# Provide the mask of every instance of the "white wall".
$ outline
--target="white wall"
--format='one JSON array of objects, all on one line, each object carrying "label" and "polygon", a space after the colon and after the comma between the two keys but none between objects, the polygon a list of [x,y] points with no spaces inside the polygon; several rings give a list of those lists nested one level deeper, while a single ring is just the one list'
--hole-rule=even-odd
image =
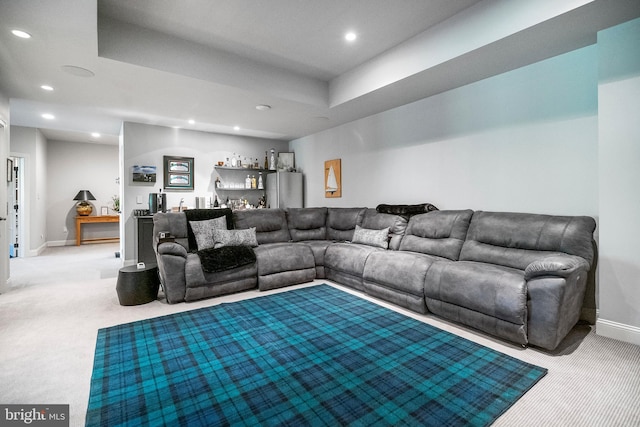
[{"label": "white wall", "polygon": [[[598,220],[598,68],[597,46],[591,46],[528,66],[291,142],[299,166],[305,174],[305,206],[361,206],[374,207],[381,203],[406,204],[430,202],[442,209],[463,209],[525,212],[566,215],[588,215]],[[342,159],[342,198],[324,198],[324,160]],[[595,321],[597,285],[590,281],[583,309],[583,319]]]},{"label": "white wall", "polygon": [[24,184],[25,202],[23,207],[24,218],[26,225],[24,234],[25,238],[23,252],[26,256],[36,256],[46,247],[47,237],[46,225],[47,221],[47,147],[46,140],[38,129],[15,126],[11,126],[11,154],[17,157],[24,157],[25,180]]},{"label": "white wall", "polygon": [[[164,155],[187,157],[193,157],[195,162],[194,191],[167,192],[167,204],[171,207],[178,207],[182,197],[186,206],[195,207],[195,197],[213,197],[215,177],[219,175],[214,171],[214,166],[217,161],[223,161],[234,153],[254,158],[258,158],[260,162],[264,162],[265,151],[275,147],[276,152],[288,152],[288,143],[284,141],[202,132],[125,122],[123,127],[121,160],[123,164],[122,178],[123,182],[122,216],[124,233],[123,256],[125,263],[133,263],[136,255],[134,245],[134,219],[131,213],[137,209],[148,209],[148,193],[157,193],[163,187],[163,159]],[[157,180],[155,184],[132,182],[132,169],[133,165],[157,166]],[[245,195],[238,193],[237,197]]]},{"label": "white wall", "polygon": [[[114,214],[112,207],[112,197],[119,194],[119,187],[117,180],[119,174],[118,159],[119,155],[118,146],[112,145],[49,140],[47,144],[47,223],[48,245],[74,245],[76,236],[75,229],[76,203],[73,199],[80,190],[90,190],[97,200],[89,202],[95,207],[91,215],[100,215],[102,206],[109,207],[108,214]],[[111,224],[93,224],[83,227],[82,234],[85,239],[116,237],[120,234],[117,224]]]},{"label": "white wall", "polygon": [[630,22],[599,32],[598,39],[600,69],[599,84],[599,130],[600,240],[599,271],[600,295],[600,317],[596,328],[599,334],[640,344],[640,198],[638,188],[640,180],[640,61],[640,18]]},{"label": "white wall", "polygon": [[[597,48],[592,46],[428,98],[291,142],[298,164],[306,176],[306,206],[375,206],[381,203],[411,203],[430,202],[442,209],[461,209],[515,211],[558,214],[598,216],[597,177]],[[325,198],[323,188],[323,161],[342,158],[342,199]]]}]

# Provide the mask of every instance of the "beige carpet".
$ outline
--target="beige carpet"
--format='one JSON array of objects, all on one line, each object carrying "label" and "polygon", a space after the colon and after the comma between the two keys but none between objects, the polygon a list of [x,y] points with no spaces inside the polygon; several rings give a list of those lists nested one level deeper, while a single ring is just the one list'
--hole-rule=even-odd
[{"label": "beige carpet", "polygon": [[[168,305],[162,300],[139,306],[125,307],[119,305],[115,289],[120,260],[114,256],[118,244],[95,244],[76,247],[49,248],[39,257],[11,260],[11,281],[9,290],[0,296],[0,403],[35,404],[70,404],[71,426],[83,426],[86,412],[97,330],[108,326],[267,294],[254,291],[188,304]],[[597,336],[589,325],[578,325],[556,351],[551,353],[531,348],[524,349],[448,323],[429,316],[418,315],[371,298],[366,298],[408,315],[528,362],[548,368],[549,372],[543,379],[496,422],[493,426],[640,426],[640,347]],[[336,285],[341,289],[366,297],[359,293]],[[318,281],[304,286],[330,282]],[[270,293],[292,289],[287,287]]]}]

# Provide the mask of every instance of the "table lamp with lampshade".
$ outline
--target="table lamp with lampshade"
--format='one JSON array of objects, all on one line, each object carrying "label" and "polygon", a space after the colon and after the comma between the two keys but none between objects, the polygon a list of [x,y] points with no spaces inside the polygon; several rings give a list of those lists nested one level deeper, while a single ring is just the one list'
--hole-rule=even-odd
[{"label": "table lamp with lampshade", "polygon": [[91,200],[96,200],[90,191],[86,190],[80,190],[74,198],[73,200],[79,201],[76,205],[76,211],[79,216],[87,216],[92,213],[93,207],[88,201]]}]

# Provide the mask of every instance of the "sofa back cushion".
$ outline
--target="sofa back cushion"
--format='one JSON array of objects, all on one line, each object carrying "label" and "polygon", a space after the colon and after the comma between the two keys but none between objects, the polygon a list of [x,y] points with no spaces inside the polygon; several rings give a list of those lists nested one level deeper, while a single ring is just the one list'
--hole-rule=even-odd
[{"label": "sofa back cushion", "polygon": [[538,214],[476,211],[473,216],[459,260],[478,261],[511,267],[523,270],[534,260],[540,257],[557,253],[564,253],[582,257],[591,265],[593,258],[593,234],[596,225],[594,218],[582,216],[554,216]]},{"label": "sofa back cushion", "polygon": [[286,242],[291,240],[287,224],[285,211],[281,209],[253,209],[249,210],[239,210],[233,212],[234,225],[236,229],[248,229],[252,227],[256,227],[256,236],[259,244],[282,242]]},{"label": "sofa back cushion", "polygon": [[437,211],[411,216],[404,236],[400,244],[400,250],[424,253],[454,260],[458,260],[467,232],[473,212],[472,210]]},{"label": "sofa back cushion", "polygon": [[326,231],[327,207],[318,207],[316,208],[289,208],[286,212],[289,231],[292,241],[315,240],[326,240]]},{"label": "sofa back cushion", "polygon": [[401,240],[405,233],[408,222],[406,218],[400,215],[391,214],[378,212],[376,209],[365,209],[362,220],[358,225],[365,229],[370,229],[379,230],[389,228],[389,240],[388,245],[389,249],[396,250],[399,248]]},{"label": "sofa back cushion", "polygon": [[327,208],[327,239],[338,241],[351,241],[352,239],[356,224],[360,224],[365,210],[365,208]]}]

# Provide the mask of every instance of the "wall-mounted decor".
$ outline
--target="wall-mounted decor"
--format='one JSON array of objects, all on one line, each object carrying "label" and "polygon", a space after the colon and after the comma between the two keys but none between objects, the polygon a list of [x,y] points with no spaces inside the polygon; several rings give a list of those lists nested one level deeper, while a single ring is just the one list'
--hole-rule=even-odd
[{"label": "wall-mounted decor", "polygon": [[341,197],[341,159],[336,159],[325,161],[324,173],[325,195],[326,198],[337,198]]},{"label": "wall-mounted decor", "polygon": [[7,159],[7,182],[12,182],[13,178],[13,160],[11,159]]},{"label": "wall-mounted decor", "polygon": [[291,152],[280,152],[278,154],[277,169],[280,171],[284,171],[291,172],[295,171],[295,153]]},{"label": "wall-mounted decor", "polygon": [[156,183],[156,166],[144,166],[134,165],[132,169],[132,182],[143,182]]},{"label": "wall-mounted decor", "polygon": [[188,157],[164,156],[164,187],[166,191],[193,191],[194,187],[194,158]]}]

